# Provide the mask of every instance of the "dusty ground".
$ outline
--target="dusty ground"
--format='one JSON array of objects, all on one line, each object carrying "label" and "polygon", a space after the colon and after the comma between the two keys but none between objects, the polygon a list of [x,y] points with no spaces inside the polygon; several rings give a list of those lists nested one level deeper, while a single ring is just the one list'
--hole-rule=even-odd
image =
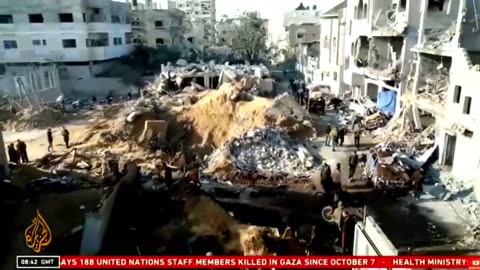
[{"label": "dusty ground", "polygon": [[[47,129],[36,129],[34,130],[19,132],[6,131],[2,133],[6,144],[14,143],[15,145],[17,139],[21,139],[27,144],[27,148],[29,159],[33,160],[39,158],[43,156],[48,152],[47,149],[48,145],[46,133],[47,133]],[[62,129],[61,125],[52,128],[53,135],[54,139],[54,151],[65,151],[66,149],[63,139],[61,135]],[[80,131],[89,125],[89,121],[79,120],[64,125],[70,132],[72,134]]]}]

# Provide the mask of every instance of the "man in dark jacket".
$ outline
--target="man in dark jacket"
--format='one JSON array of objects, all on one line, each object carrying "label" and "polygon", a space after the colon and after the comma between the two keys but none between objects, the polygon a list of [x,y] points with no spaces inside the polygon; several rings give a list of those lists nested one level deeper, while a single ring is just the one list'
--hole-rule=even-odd
[{"label": "man in dark jacket", "polygon": [[320,97],[319,103],[319,107],[320,113],[321,115],[325,115],[326,102],[324,98],[325,97]]},{"label": "man in dark jacket", "polygon": [[330,134],[331,130],[332,129],[330,125],[328,125],[327,128],[326,133],[325,146],[330,146],[331,140]]},{"label": "man in dark jacket", "polygon": [[338,132],[339,146],[343,146],[345,138],[346,133],[346,129],[345,127],[341,127]]},{"label": "man in dark jacket", "polygon": [[19,156],[17,152],[13,143],[12,143],[8,145],[7,150],[8,148],[8,153],[10,162],[18,165],[19,163]]},{"label": "man in dark jacket", "polygon": [[349,158],[349,179],[350,181],[353,179],[359,160],[358,156],[355,150],[352,155]]},{"label": "man in dark jacket", "polygon": [[29,162],[27,151],[27,148],[26,143],[19,139],[17,141],[16,148],[17,152],[19,155],[21,162],[25,164]]},{"label": "man in dark jacket", "polygon": [[344,255],[352,255],[353,246],[354,242],[354,235],[356,222],[354,218],[347,210],[344,211],[342,229],[341,227],[342,236],[341,241],[342,251]]},{"label": "man in dark jacket", "polygon": [[355,147],[357,147],[358,150],[360,147],[360,146],[361,129],[358,127],[357,127],[354,132],[354,143]]},{"label": "man in dark jacket", "polygon": [[324,162],[322,166],[320,174],[321,184],[326,194],[333,194],[333,185],[331,168],[327,162]]},{"label": "man in dark jacket", "polygon": [[62,129],[62,136],[64,140],[64,142],[66,146],[66,148],[69,148],[69,131],[64,127],[62,127],[63,131]]},{"label": "man in dark jacket", "polygon": [[53,152],[53,139],[52,130],[49,128],[47,131],[47,136],[48,146],[47,151],[49,152]]}]

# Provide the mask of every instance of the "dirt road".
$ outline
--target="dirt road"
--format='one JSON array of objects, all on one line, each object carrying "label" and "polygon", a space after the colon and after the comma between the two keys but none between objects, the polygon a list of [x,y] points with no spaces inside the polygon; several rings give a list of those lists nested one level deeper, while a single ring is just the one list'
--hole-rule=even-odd
[{"label": "dirt road", "polygon": [[[3,137],[6,144],[15,143],[19,139],[23,140],[27,144],[27,148],[29,159],[33,160],[41,157],[47,153],[48,144],[46,134],[48,129],[36,129],[28,131],[20,132],[11,132],[3,131]],[[62,127],[62,126],[52,128],[52,130],[54,141],[54,151],[62,151],[66,149],[61,135]],[[86,127],[90,122],[83,120],[78,120],[80,121],[75,121],[68,124],[64,125],[70,132],[71,134],[78,130]]]}]

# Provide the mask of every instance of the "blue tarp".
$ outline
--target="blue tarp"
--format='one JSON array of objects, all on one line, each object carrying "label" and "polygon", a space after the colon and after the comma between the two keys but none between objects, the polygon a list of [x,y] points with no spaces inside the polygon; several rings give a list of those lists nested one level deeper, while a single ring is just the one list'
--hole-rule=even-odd
[{"label": "blue tarp", "polygon": [[377,99],[377,109],[382,112],[385,113],[390,114],[394,114],[396,109],[397,93],[396,91],[387,89],[388,88],[383,88],[378,92]]}]

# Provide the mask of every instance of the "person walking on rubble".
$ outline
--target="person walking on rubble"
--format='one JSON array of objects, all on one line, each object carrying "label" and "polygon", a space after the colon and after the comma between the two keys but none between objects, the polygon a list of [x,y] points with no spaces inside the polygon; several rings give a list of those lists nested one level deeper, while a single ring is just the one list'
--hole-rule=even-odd
[{"label": "person walking on rubble", "polygon": [[332,179],[334,186],[334,188],[336,191],[341,190],[342,185],[341,181],[342,175],[341,168],[341,164],[339,163],[336,164],[336,168],[332,173]]},{"label": "person walking on rubble", "polygon": [[321,97],[320,98],[319,103],[319,107],[320,113],[321,115],[325,115],[326,103],[326,101],[323,96]]},{"label": "person walking on rubble", "polygon": [[62,132],[62,137],[63,137],[66,148],[69,148],[69,135],[70,135],[68,130],[63,126],[62,129],[63,129]]},{"label": "person walking on rubble", "polygon": [[330,138],[330,142],[332,147],[332,151],[335,151],[336,146],[338,142],[338,129],[335,127],[333,127],[330,132],[329,134]]},{"label": "person walking on rubble", "polygon": [[344,210],[343,213],[343,220],[341,230],[341,241],[342,253],[345,255],[352,255],[352,250],[354,242],[354,236],[355,226],[356,222],[353,216],[346,210]]},{"label": "person walking on rubble", "polygon": [[337,145],[342,146],[343,146],[345,138],[346,133],[346,129],[345,127],[341,127],[338,132],[338,138],[339,144]]},{"label": "person walking on rubble", "polygon": [[361,131],[360,127],[357,126],[354,132],[354,145],[358,150],[360,147],[360,143]]},{"label": "person walking on rubble", "polygon": [[25,164],[29,162],[27,151],[27,148],[26,143],[19,139],[17,140],[16,149],[18,154],[20,158],[21,162]]},{"label": "person walking on rubble", "polygon": [[165,182],[167,186],[167,187],[171,187],[173,183],[172,167],[168,166],[166,162],[164,162],[162,163],[163,171],[163,177]]},{"label": "person walking on rubble", "polygon": [[47,136],[48,146],[47,151],[49,152],[53,152],[53,139],[52,130],[49,128],[47,131]]},{"label": "person walking on rubble", "polygon": [[327,125],[326,135],[325,146],[330,146],[331,140],[330,135],[331,129],[332,131],[331,125]]},{"label": "person walking on rubble", "polygon": [[359,158],[356,151],[354,151],[352,155],[349,158],[349,181],[352,181],[357,167],[359,162]]},{"label": "person walking on rubble", "polygon": [[294,80],[292,87],[292,93],[294,97],[297,102],[300,100],[298,100],[299,94],[299,82],[298,80]]},{"label": "person walking on rubble", "polygon": [[331,195],[334,193],[333,186],[332,175],[330,165],[325,161],[324,160],[320,173],[320,178],[321,184],[324,190],[325,194]]},{"label": "person walking on rubble", "polygon": [[300,83],[299,90],[299,95],[298,100],[299,98],[299,103],[302,107],[304,104],[305,95],[306,89],[306,85],[305,81],[302,80]]},{"label": "person walking on rubble", "polygon": [[17,152],[13,143],[12,143],[8,145],[7,149],[9,157],[10,162],[15,164],[18,165],[19,163],[19,156]]}]

